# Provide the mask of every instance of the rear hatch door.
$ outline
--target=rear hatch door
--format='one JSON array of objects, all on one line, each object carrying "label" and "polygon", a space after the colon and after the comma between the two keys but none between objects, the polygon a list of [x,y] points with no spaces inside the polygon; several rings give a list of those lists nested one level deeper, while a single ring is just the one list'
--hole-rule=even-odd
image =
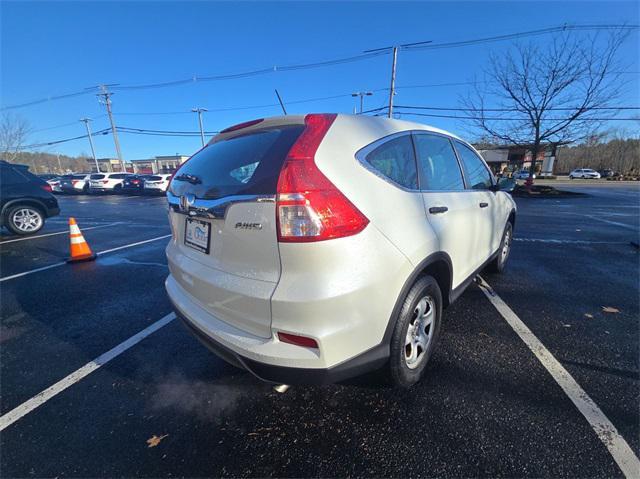
[{"label": "rear hatch door", "polygon": [[280,277],[280,260],[277,241],[275,199],[278,177],[286,155],[304,128],[303,124],[274,124],[266,122],[262,127],[239,131],[233,135],[221,135],[181,166],[171,182],[168,193],[173,240],[168,247],[169,264],[172,275],[184,290],[203,308],[214,317],[249,333],[266,338],[271,336],[271,319],[270,298]]}]

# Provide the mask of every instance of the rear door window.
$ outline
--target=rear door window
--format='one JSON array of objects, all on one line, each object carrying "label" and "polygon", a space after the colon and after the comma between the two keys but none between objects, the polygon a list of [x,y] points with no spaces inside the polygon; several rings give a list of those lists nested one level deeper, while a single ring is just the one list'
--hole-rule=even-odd
[{"label": "rear door window", "polygon": [[464,169],[469,188],[482,190],[491,188],[493,182],[492,175],[481,158],[470,148],[461,142],[456,140],[455,143],[458,154]]},{"label": "rear door window", "polygon": [[304,129],[303,125],[289,125],[266,129],[216,142],[205,147],[180,167],[170,185],[170,192],[178,196],[190,193],[201,199],[214,199],[234,195],[257,194],[271,195],[276,193],[279,174],[287,154]]},{"label": "rear door window", "polygon": [[13,168],[9,167],[2,167],[0,170],[0,184],[7,186],[16,184],[27,183],[28,181],[27,177],[23,175],[17,170]]},{"label": "rear door window", "polygon": [[369,153],[366,157],[366,162],[379,173],[402,187],[414,190],[418,190],[417,174],[415,156],[411,136],[407,134],[388,141],[382,144]]},{"label": "rear door window", "polygon": [[421,190],[432,191],[456,191],[465,189],[461,170],[452,145],[449,139],[442,136],[430,134],[417,133],[414,136],[418,158],[418,170]]},{"label": "rear door window", "polygon": [[91,174],[90,177],[91,180],[98,180],[106,178],[104,174]]}]

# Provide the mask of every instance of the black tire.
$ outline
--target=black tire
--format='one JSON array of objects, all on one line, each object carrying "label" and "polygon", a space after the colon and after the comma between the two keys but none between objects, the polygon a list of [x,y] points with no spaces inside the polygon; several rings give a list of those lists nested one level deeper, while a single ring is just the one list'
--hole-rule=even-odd
[{"label": "black tire", "polygon": [[113,193],[118,194],[122,194],[122,185],[120,184],[116,184],[113,189]]},{"label": "black tire", "polygon": [[89,186],[90,185],[86,184],[83,186],[82,193],[83,194],[88,194],[89,192]]},{"label": "black tire", "polygon": [[504,271],[510,252],[513,239],[513,227],[510,221],[508,221],[505,227],[500,245],[497,256],[489,264],[486,269],[489,273],[501,273]]},{"label": "black tire", "polygon": [[[39,208],[31,205],[15,205],[8,208],[5,214],[4,224],[11,232],[17,235],[29,235],[34,234],[41,230],[45,223],[45,216]],[[31,225],[27,225],[26,220],[22,220],[18,219],[27,216],[31,216],[36,223]]]},{"label": "black tire", "polygon": [[570,180],[573,180],[574,178],[571,174],[569,177]]},{"label": "black tire", "polygon": [[[391,384],[396,387],[407,388],[413,385],[421,379],[439,338],[442,314],[442,294],[437,282],[432,276],[425,276],[418,279],[406,296],[396,321],[390,344],[390,356],[388,365]],[[409,338],[413,333],[408,329],[423,324],[418,319],[418,311],[420,306],[426,299],[429,309],[433,313],[430,325],[422,331],[429,337],[428,342],[411,365],[412,350],[420,351],[420,346],[416,347]]]}]

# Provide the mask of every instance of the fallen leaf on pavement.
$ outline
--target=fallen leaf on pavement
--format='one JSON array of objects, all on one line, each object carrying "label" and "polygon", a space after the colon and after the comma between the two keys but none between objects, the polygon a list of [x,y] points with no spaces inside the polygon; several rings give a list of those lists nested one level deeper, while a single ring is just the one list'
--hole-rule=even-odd
[{"label": "fallen leaf on pavement", "polygon": [[158,436],[154,435],[146,441],[148,445],[148,448],[155,447],[165,438],[169,435],[168,434],[164,434],[166,435]]},{"label": "fallen leaf on pavement", "polygon": [[588,313],[586,313],[583,315],[587,318],[592,319],[593,317],[593,315]]},{"label": "fallen leaf on pavement", "polygon": [[616,308],[606,306],[608,307],[602,307],[602,312],[609,313],[619,313],[620,311]]},{"label": "fallen leaf on pavement", "polygon": [[570,328],[572,326],[569,324],[564,324],[562,325],[566,328]]}]

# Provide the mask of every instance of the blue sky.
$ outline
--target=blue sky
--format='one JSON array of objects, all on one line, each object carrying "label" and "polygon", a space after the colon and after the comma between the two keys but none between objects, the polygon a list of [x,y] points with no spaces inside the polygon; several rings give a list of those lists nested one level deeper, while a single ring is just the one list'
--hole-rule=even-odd
[{"label": "blue sky", "polygon": [[[639,23],[639,2],[391,2],[267,2],[247,3],[195,2],[1,2],[1,98],[3,107],[75,91],[103,83],[131,85],[248,71],[282,65],[320,61],[358,54],[368,49],[427,40],[447,42],[536,29],[563,24]],[[172,87],[115,92],[113,108],[117,125],[142,129],[197,131],[197,117],[188,111],[197,105],[212,110],[276,103],[274,88],[288,101],[348,94],[360,90],[378,90],[388,87],[391,57],[385,55],[359,62],[307,70],[273,73],[242,79],[192,83]],[[508,41],[453,49],[399,53],[396,103],[456,107],[469,85],[459,85],[406,88],[411,86],[469,82],[479,75],[490,54],[506,50]],[[92,129],[97,130],[108,127],[104,108],[92,93],[12,110],[27,120],[33,129],[29,144],[83,135],[85,126],[75,120],[86,116],[94,118]],[[134,135],[122,132],[120,139],[125,159],[194,152],[200,145],[199,137],[185,138]],[[629,80],[621,104],[639,106],[640,76],[638,32],[631,35],[620,52]],[[217,130],[248,119],[280,114],[280,108],[276,107],[209,112],[204,117],[206,130]],[[288,106],[289,114],[316,111],[352,112],[356,100],[348,96]],[[459,119],[412,118],[465,136],[467,128]],[[72,155],[90,151],[86,138],[41,150]],[[98,157],[115,156],[111,135],[95,138]],[[365,108],[381,107],[387,103],[387,92],[377,91],[366,99]]]}]

